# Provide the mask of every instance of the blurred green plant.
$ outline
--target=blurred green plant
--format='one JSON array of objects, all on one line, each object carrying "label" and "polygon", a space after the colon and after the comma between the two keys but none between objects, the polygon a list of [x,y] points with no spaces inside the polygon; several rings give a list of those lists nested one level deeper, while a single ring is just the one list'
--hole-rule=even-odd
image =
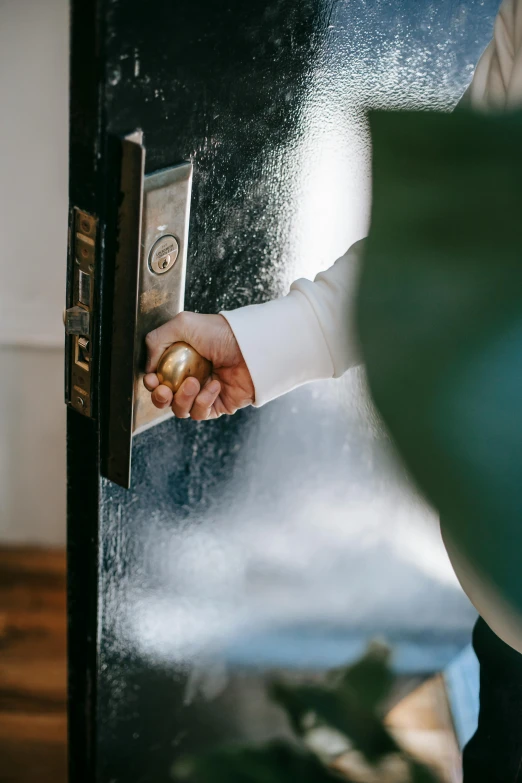
[{"label": "blurred green plant", "polygon": [[258,747],[235,745],[211,750],[198,756],[182,759],[173,766],[173,779],[185,783],[331,783],[342,781],[354,783],[436,783],[438,779],[434,773],[407,754],[399,745],[384,724],[385,707],[394,682],[389,660],[390,654],[385,645],[374,643],[361,660],[348,668],[332,670],[321,684],[294,684],[281,680],[274,680],[269,687],[270,697],[285,711],[295,735],[294,741],[277,740]]}]

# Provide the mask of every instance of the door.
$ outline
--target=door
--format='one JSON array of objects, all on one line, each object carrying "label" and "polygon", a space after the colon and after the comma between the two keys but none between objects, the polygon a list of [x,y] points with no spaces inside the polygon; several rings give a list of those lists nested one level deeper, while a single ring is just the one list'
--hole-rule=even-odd
[{"label": "door", "polygon": [[222,739],[263,738],[285,731],[263,697],[263,677],[274,668],[320,670],[354,659],[374,635],[387,636],[394,645],[398,670],[423,674],[440,668],[466,644],[474,615],[451,575],[431,513],[414,496],[395,464],[365,396],[363,375],[356,370],[337,382],[314,384],[267,406],[204,424],[168,419],[132,438],[132,480],[128,490],[106,477],[111,420],[129,396],[128,376],[114,373],[115,362],[134,336],[133,319],[118,321],[128,293],[120,272],[136,273],[121,247],[137,225],[129,219],[121,231],[122,138],[143,138],[146,176],[181,163],[194,166],[187,249],[186,310],[215,312],[279,296],[296,276],[314,276],[366,232],[369,216],[369,144],[363,110],[367,105],[450,108],[465,89],[472,67],[489,38],[498,2],[397,3],[319,0],[193,0],[134,2],[124,0],[72,1],[72,14],[69,291],[77,282],[75,238],[81,233],[93,287],[84,294],[92,309],[87,343],[80,343],[66,370],[70,392],[72,365],[88,368],[89,397],[82,410],[70,403],[68,417],[70,741],[71,781],[166,782],[178,754]]}]

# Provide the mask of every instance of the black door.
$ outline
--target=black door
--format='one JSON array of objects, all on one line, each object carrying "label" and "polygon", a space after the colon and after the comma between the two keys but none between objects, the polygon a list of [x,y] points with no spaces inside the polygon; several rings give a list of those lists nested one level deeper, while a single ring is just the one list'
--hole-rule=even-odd
[{"label": "black door", "polygon": [[[68,410],[71,781],[167,782],[178,754],[221,739],[244,737],[260,739],[285,730],[263,699],[263,673],[277,667],[319,670],[354,658],[373,635],[386,636],[395,644],[397,669],[424,673],[441,668],[467,641],[474,614],[452,580],[433,519],[404,483],[365,398],[363,377],[357,370],[340,381],[313,385],[265,407],[206,424],[169,420],[134,438],[133,477],[129,491],[103,477],[109,410],[114,301],[125,294],[114,288],[120,165],[118,140],[140,128],[144,135],[147,174],[189,160],[194,166],[185,309],[213,313],[283,294],[291,280],[327,267],[366,231],[369,213],[369,148],[364,106],[451,108],[465,88],[472,68],[490,35],[499,0],[416,2],[305,0],[95,0],[73,0],[70,183],[73,234],[76,209],[89,216],[95,265],[89,362],[92,397],[87,411]],[[74,252],[68,270],[74,277]]]}]

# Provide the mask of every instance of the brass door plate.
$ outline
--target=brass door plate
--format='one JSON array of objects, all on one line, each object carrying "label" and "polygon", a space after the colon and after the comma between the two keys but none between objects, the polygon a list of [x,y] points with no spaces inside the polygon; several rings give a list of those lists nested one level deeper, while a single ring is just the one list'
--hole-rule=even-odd
[{"label": "brass door plate", "polygon": [[118,245],[115,269],[109,423],[104,473],[108,478],[124,487],[130,487],[132,437],[171,416],[171,411],[159,410],[152,405],[150,394],[143,385],[146,354],[145,339],[147,333],[168,321],[183,310],[184,299],[190,203],[193,167],[191,163],[184,163],[144,176],[145,151],[141,132],[137,132],[122,140],[121,196]]},{"label": "brass door plate", "polygon": [[92,396],[93,378],[93,355],[94,301],[94,283],[96,268],[96,256],[97,218],[75,207],[72,214],[70,248],[72,271],[67,297],[68,307],[65,312],[64,317],[66,332],[66,403],[71,407],[84,416],[92,418],[94,413]]}]

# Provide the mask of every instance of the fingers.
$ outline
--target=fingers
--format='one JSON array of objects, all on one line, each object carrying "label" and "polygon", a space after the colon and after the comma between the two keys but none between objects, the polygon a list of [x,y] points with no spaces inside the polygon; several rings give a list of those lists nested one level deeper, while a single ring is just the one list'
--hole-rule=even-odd
[{"label": "fingers", "polygon": [[146,337],[147,354],[146,373],[152,373],[156,368],[159,360],[163,352],[174,342],[186,340],[186,327],[187,314],[181,313],[170,321],[149,333]]},{"label": "fingers", "polygon": [[213,380],[205,386],[197,396],[190,413],[192,419],[199,421],[203,421],[216,416],[214,409],[214,404],[219,395],[221,388],[220,384],[217,380]]},{"label": "fingers", "polygon": [[211,418],[215,418],[215,413],[213,407],[221,389],[220,383],[215,380],[208,382],[204,388],[200,390],[199,382],[194,378],[188,378],[182,385],[174,397],[172,404],[173,413],[179,418],[191,418],[198,421],[202,421]]},{"label": "fingers", "polygon": [[147,350],[146,372],[151,373],[155,371],[162,354],[172,344],[178,342],[186,342],[216,366],[232,366],[242,361],[242,356],[238,345],[230,326],[223,316],[211,314],[199,314],[188,312],[181,312],[170,321],[150,332],[145,338]]},{"label": "fingers", "polygon": [[159,381],[156,389],[152,393],[151,398],[153,403],[156,408],[160,409],[164,409],[170,407],[172,403],[173,395],[172,391],[167,387],[163,385],[159,385]]},{"label": "fingers", "polygon": [[143,380],[144,384],[148,391],[153,392],[159,385],[159,381],[157,375],[154,373],[150,373],[145,375]]},{"label": "fingers", "polygon": [[169,387],[159,384],[156,374],[150,374],[144,377],[144,382],[147,389],[152,392],[151,397],[154,406],[161,410],[170,407],[177,418],[190,418],[200,421],[218,417],[214,405],[221,391],[221,386],[218,380],[210,380],[202,390],[197,379],[192,377],[188,377],[174,396]]},{"label": "fingers", "polygon": [[200,391],[200,385],[198,380],[193,377],[188,377],[183,383],[174,397],[172,404],[172,412],[179,418],[188,418],[197,396]]}]

